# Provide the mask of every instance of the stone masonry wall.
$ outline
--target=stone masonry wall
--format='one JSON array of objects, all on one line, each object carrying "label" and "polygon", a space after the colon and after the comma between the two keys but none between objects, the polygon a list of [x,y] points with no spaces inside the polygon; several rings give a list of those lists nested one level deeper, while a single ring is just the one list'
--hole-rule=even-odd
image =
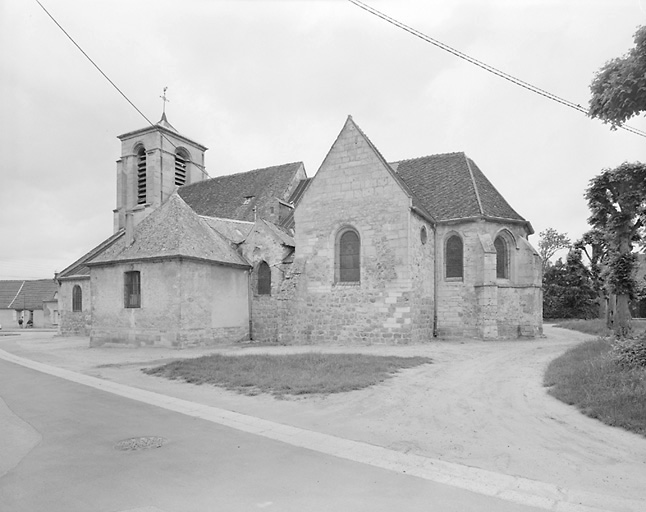
[{"label": "stone masonry wall", "polygon": [[[515,338],[519,336],[536,336],[542,334],[542,312],[540,259],[525,237],[524,226],[494,222],[475,221],[438,226],[438,261],[441,278],[438,288],[438,335],[443,336],[454,336],[477,337],[486,339],[499,338]],[[464,246],[464,278],[445,278],[445,241],[453,233],[457,233],[462,237]],[[496,257],[493,241],[503,231],[509,243],[509,278],[499,280],[496,275]]]},{"label": "stone masonry wall", "polygon": [[[409,257],[410,199],[354,124],[350,120],[340,134],[295,212],[296,236],[296,250],[294,266],[286,284],[294,295],[293,300],[287,300],[283,341],[293,343],[399,343],[412,341],[413,298],[412,274]],[[360,239],[360,283],[338,283],[335,277],[336,245],[339,231],[348,227],[356,230]]]},{"label": "stone masonry wall", "polygon": [[[176,259],[151,262],[128,263],[93,267],[91,273],[93,295],[92,324],[90,345],[94,346],[109,343],[136,345],[156,345],[182,347],[198,345],[208,345],[248,339],[248,276],[245,270],[198,262]],[[124,308],[124,271],[139,270],[141,281],[141,308]]]},{"label": "stone masonry wall", "polygon": [[420,343],[431,341],[434,335],[434,294],[435,268],[434,264],[435,250],[435,236],[434,231],[429,222],[416,215],[411,215],[410,224],[410,256],[411,278],[413,288],[411,300],[411,342]]},{"label": "stone masonry wall", "polygon": [[[59,329],[59,334],[66,336],[89,336],[91,328],[91,312],[92,308],[91,287],[91,282],[89,278],[84,279],[66,280],[60,282],[58,293]],[[82,291],[82,312],[72,312],[72,299],[73,287],[79,285]]]}]

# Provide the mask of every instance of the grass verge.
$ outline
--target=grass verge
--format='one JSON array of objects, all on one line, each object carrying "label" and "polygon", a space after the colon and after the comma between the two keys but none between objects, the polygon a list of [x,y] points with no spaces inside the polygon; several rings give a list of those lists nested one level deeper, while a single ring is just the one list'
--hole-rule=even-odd
[{"label": "grass verge", "polygon": [[173,362],[162,366],[141,370],[145,373],[184,381],[195,384],[210,384],[250,395],[268,393],[275,396],[337,393],[360,389],[379,383],[390,377],[399,370],[430,363],[431,359],[423,357],[413,357],[377,356],[358,354],[335,354],[308,353],[284,355],[243,355],[239,356],[213,355]]},{"label": "grass verge", "polygon": [[582,413],[612,426],[616,426],[646,436],[646,368],[621,368],[612,357],[612,342],[608,339],[601,339],[585,342],[569,350],[564,354],[550,363],[544,376],[544,385],[550,388],[548,392],[558,399],[568,404],[576,406]]},{"label": "grass verge", "polygon": [[[599,319],[590,319],[586,320],[578,319],[574,319],[570,320],[562,320],[555,323],[555,327],[563,328],[577,331],[596,336],[609,336],[613,334],[612,331],[607,328],[605,320]],[[631,322],[634,333],[646,330],[646,320],[642,319],[634,319]]]}]

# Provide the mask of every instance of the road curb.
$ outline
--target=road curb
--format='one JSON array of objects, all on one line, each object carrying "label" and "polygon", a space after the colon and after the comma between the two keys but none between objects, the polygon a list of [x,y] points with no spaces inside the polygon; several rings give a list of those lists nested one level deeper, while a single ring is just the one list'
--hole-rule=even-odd
[{"label": "road curb", "polygon": [[125,385],[37,362],[0,350],[0,358],[25,367],[83,385],[246,432],[307,449],[415,477],[524,505],[557,512],[641,512],[645,504],[640,501],[580,491],[564,489],[556,485],[412,454],[408,454],[369,444],[282,424]]}]

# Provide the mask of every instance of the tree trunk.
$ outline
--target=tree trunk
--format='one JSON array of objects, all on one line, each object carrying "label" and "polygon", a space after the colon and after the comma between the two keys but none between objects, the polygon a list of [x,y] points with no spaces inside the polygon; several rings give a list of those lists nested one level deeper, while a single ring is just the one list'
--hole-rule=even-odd
[{"label": "tree trunk", "polygon": [[599,305],[598,313],[598,317],[600,320],[604,320],[608,323],[608,309],[609,311],[608,303],[608,299],[604,292],[600,292],[597,297],[598,307]]},{"label": "tree trunk", "polygon": [[631,314],[629,308],[629,296],[626,294],[616,296],[616,310],[614,332],[617,337],[624,338],[629,336],[631,331]]},{"label": "tree trunk", "polygon": [[606,303],[606,325],[608,329],[614,331],[615,329],[615,324],[616,302],[616,294],[610,294]]}]

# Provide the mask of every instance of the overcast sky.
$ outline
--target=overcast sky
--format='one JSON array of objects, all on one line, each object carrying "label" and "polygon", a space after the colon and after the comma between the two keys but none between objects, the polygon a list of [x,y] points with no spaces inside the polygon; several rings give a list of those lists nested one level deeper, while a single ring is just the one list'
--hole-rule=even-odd
[{"label": "overcast sky", "polygon": [[[180,132],[207,146],[207,172],[215,176],[301,160],[312,177],[350,114],[388,161],[462,150],[472,158],[514,208],[533,225],[536,232],[529,240],[536,246],[539,232],[550,226],[574,239],[586,231],[588,211],[582,195],[589,181],[603,169],[629,161],[646,161],[646,139],[608,126],[505,81],[451,55],[371,15],[345,0],[101,0],[41,0],[45,7],[138,108],[155,123],[161,117],[163,87],[168,86],[167,118]],[[119,143],[116,136],[147,124],[61,32],[34,0],[0,0],[0,279],[48,278],[112,234]],[[587,107],[590,83],[598,67],[632,48],[635,29],[646,22],[646,0],[365,0],[368,4],[438,40],[550,92]],[[646,131],[646,119],[633,118],[628,124]]]}]

